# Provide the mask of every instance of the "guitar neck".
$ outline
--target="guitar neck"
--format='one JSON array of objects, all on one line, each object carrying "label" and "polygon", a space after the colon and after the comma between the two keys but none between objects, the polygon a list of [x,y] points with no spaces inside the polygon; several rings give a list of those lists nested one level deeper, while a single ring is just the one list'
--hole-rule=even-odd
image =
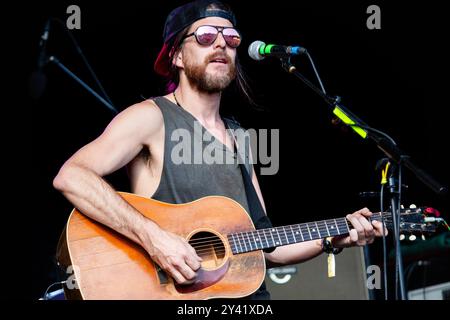
[{"label": "guitar neck", "polygon": [[[346,218],[333,219],[283,226],[257,230],[248,232],[235,233],[227,235],[228,240],[233,254],[237,254],[249,252],[257,250],[267,249],[292,244],[341,235],[347,235],[350,231],[351,227]],[[367,220],[381,220],[381,213],[375,213]]]}]

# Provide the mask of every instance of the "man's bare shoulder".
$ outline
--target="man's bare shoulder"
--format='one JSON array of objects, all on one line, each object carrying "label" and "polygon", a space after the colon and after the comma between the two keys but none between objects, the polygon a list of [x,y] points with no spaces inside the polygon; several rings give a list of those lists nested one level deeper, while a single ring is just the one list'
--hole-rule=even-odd
[{"label": "man's bare shoulder", "polygon": [[135,104],[128,107],[121,112],[124,117],[128,117],[136,119],[141,119],[141,121],[146,121],[151,120],[157,122],[163,121],[163,117],[160,109],[153,100],[146,100]]},{"label": "man's bare shoulder", "polygon": [[141,128],[143,126],[151,130],[160,128],[163,124],[163,117],[162,113],[160,109],[153,100],[146,100],[130,106],[123,110],[117,117],[119,121],[130,123],[134,126]]},{"label": "man's bare shoulder", "polygon": [[131,136],[142,141],[146,141],[163,128],[164,123],[163,116],[161,111],[154,101],[150,100],[146,100],[130,106],[121,111],[111,122],[105,130],[105,135],[126,135]]}]

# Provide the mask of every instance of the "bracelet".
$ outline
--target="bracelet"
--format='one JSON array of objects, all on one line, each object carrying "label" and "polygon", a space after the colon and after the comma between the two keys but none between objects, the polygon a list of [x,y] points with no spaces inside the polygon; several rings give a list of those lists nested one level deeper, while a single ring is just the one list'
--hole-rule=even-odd
[{"label": "bracelet", "polygon": [[328,239],[333,239],[331,238],[325,238],[323,239],[322,240],[322,251],[328,254],[333,254],[335,255],[341,253],[343,250],[343,248],[337,248],[333,247],[332,241]]}]

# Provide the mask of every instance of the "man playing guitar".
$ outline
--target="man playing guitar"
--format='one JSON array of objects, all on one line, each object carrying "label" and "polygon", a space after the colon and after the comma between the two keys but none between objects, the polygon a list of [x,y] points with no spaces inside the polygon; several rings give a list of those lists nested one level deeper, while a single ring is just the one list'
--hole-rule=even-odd
[{"label": "man playing guitar", "polygon": [[[153,260],[179,284],[188,284],[195,280],[202,260],[186,239],[163,229],[128,203],[102,178],[127,165],[131,184],[131,192],[138,195],[172,203],[188,202],[209,195],[222,195],[232,198],[248,209],[242,179],[237,165],[217,164],[208,168],[208,164],[186,164],[176,165],[169,157],[173,143],[170,138],[174,130],[182,128],[192,131],[192,126],[195,121],[215,139],[218,148],[226,153],[235,149],[234,141],[227,133],[227,124],[221,117],[219,111],[222,91],[235,79],[239,80],[240,67],[235,49],[240,45],[240,34],[236,27],[235,17],[228,7],[218,1],[195,1],[172,11],[167,20],[164,31],[164,45],[155,64],[155,72],[172,80],[174,90],[165,96],[140,102],[127,108],[115,117],[100,136],[76,152],[62,167],[54,180],[54,186],[78,209],[93,219],[125,236],[143,247]],[[382,224],[374,220],[371,224],[366,218],[373,214],[365,208],[345,216],[353,227],[349,235],[333,237],[332,244],[336,249],[373,243],[375,236],[382,236]],[[293,264],[311,259],[323,253],[322,239],[279,247],[263,255],[270,266]],[[254,170],[249,166],[252,182],[263,208],[264,202]],[[251,298],[263,298],[268,296],[263,287]]]}]

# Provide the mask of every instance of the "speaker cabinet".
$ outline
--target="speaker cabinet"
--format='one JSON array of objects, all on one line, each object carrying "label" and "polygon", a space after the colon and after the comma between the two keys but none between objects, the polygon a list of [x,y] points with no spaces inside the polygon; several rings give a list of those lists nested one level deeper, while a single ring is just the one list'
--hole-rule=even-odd
[{"label": "speaker cabinet", "polygon": [[358,247],[344,249],[342,253],[335,255],[335,277],[328,279],[327,255],[323,254],[309,261],[295,265],[287,266],[276,268],[268,269],[266,276],[266,286],[273,300],[344,300],[348,299],[355,300],[366,300],[370,298],[366,284],[367,278],[364,256],[364,250]]}]

